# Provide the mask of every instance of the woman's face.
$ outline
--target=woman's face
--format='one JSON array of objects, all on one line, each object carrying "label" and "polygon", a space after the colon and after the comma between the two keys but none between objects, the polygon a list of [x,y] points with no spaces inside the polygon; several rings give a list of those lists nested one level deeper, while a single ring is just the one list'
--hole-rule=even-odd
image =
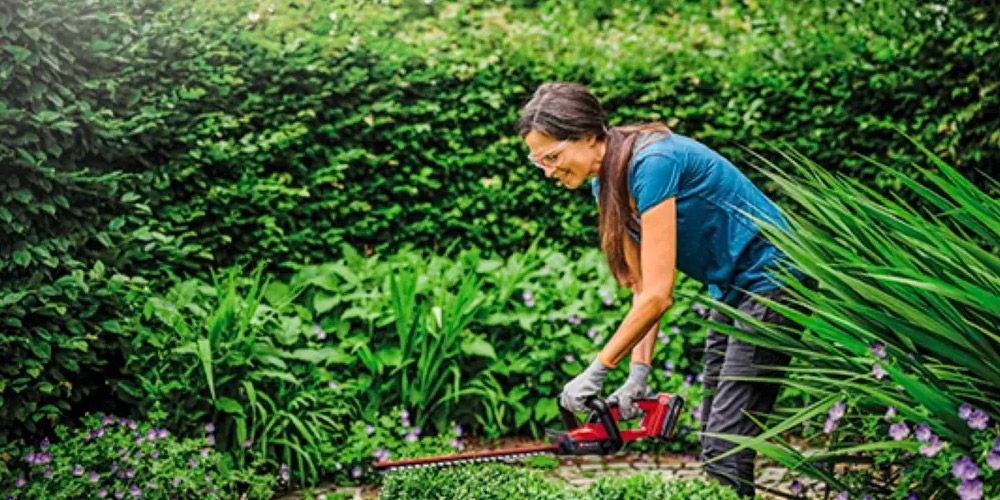
[{"label": "woman's face", "polygon": [[588,178],[598,175],[600,165],[604,152],[604,142],[597,140],[595,136],[590,136],[574,141],[561,141],[547,134],[533,130],[524,137],[526,143],[530,151],[530,157],[533,162],[542,169],[548,178],[554,177],[566,188],[575,189],[581,186]]}]

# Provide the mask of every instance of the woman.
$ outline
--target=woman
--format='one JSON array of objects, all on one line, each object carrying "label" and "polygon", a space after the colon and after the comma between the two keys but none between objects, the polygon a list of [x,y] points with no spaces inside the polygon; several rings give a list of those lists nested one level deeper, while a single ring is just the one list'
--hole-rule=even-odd
[{"label": "woman", "polygon": [[[673,133],[659,122],[627,127],[608,127],[599,100],[581,85],[566,83],[541,84],[523,110],[517,126],[530,151],[530,159],[550,178],[555,177],[565,188],[576,189],[590,179],[600,212],[599,226],[602,250],[616,279],[633,291],[632,307],[616,331],[587,369],[564,387],[559,403],[573,411],[585,411],[584,400],[600,393],[605,376],[631,349],[630,372],[626,383],[611,396],[618,401],[622,418],[635,418],[639,412],[632,402],[648,394],[647,377],[661,317],[672,304],[676,268],[707,285],[712,296],[761,320],[782,323],[788,321],[749,296],[748,291],[779,301],[784,298],[772,270],[788,260],[767,240],[747,213],[787,228],[776,206],[725,158],[695,140]],[[785,354],[748,344],[713,330],[707,333],[704,360],[705,397],[702,407],[702,432],[756,435],[761,431],[744,413],[770,412],[775,401],[779,385],[727,379],[731,377],[772,375],[789,361]],[[707,473],[744,495],[753,496],[754,450],[747,450],[706,464]],[[735,446],[730,442],[702,435],[702,459],[706,462]],[[717,322],[731,321],[713,309],[710,317]]]}]

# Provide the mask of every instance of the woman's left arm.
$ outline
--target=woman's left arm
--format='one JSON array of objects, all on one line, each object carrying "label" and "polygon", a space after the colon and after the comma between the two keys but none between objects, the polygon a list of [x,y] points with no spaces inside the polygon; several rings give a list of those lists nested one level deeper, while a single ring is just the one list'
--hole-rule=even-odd
[{"label": "woman's left arm", "polygon": [[673,291],[676,269],[676,197],[671,197],[644,212],[641,218],[642,233],[640,257],[641,279],[640,293],[629,312],[615,333],[598,355],[601,363],[610,368],[615,367],[624,357],[660,319],[673,302]]}]

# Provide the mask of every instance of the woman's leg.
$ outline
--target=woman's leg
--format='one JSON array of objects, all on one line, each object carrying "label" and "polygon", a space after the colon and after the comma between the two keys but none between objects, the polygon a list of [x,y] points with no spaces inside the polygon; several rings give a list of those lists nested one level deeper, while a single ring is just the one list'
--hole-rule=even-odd
[{"label": "woman's leg", "polygon": [[[733,380],[729,377],[754,377],[779,375],[780,371],[770,370],[767,366],[786,366],[789,360],[787,356],[767,348],[751,345],[734,338],[727,338],[718,380],[710,382],[706,365],[705,389],[712,394],[702,402],[710,408],[704,408],[702,428],[705,432],[757,436],[762,430],[748,418],[745,412],[749,412],[759,419],[772,410],[780,388],[779,384]],[[710,460],[737,446],[725,439],[702,436],[702,457],[708,475],[737,490],[741,495],[754,496],[754,459],[757,453],[751,448],[715,461]],[[739,309],[757,319],[775,323],[785,324],[789,321],[753,299],[748,299],[740,304]],[[761,294],[773,299],[780,299],[780,291]],[[748,327],[736,321],[736,327],[746,331]],[[713,338],[714,343],[720,344],[719,339]],[[706,345],[706,362],[709,355]]]}]

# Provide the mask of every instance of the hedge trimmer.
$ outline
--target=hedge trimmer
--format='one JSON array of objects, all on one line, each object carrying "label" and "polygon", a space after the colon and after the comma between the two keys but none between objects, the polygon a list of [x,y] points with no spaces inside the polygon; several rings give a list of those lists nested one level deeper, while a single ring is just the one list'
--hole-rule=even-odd
[{"label": "hedge trimmer", "polygon": [[470,452],[439,456],[378,461],[374,466],[376,470],[383,472],[408,468],[439,467],[461,464],[500,461],[508,462],[536,455],[606,455],[615,453],[627,442],[648,438],[671,439],[685,400],[679,396],[661,393],[655,397],[639,400],[635,403],[644,413],[638,428],[619,429],[619,409],[616,403],[609,403],[600,398],[592,397],[585,403],[591,411],[584,424],[580,425],[575,415],[557,403],[566,431],[545,430],[545,434],[550,444],[517,447],[513,448]]}]

